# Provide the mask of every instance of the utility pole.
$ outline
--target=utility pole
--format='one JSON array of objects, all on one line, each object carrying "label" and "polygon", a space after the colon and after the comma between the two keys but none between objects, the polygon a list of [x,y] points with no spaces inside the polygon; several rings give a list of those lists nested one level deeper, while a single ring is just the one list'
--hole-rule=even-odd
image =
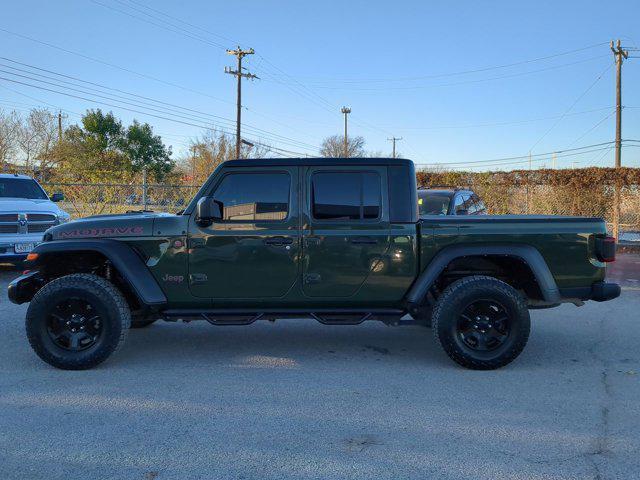
[{"label": "utility pole", "polygon": [[613,52],[616,64],[616,128],[615,151],[615,167],[617,168],[621,167],[621,139],[622,103],[621,98],[622,94],[621,83],[622,67],[623,59],[628,59],[628,51],[621,48],[621,40],[618,39],[615,46],[613,40],[610,44],[611,51]]},{"label": "utility pole", "polygon": [[396,156],[396,141],[398,141],[402,140],[402,137],[390,137],[392,138],[387,138],[388,141],[392,141],[392,156],[395,160]]},{"label": "utility pole", "polygon": [[351,113],[351,109],[343,106],[340,112],[344,114],[344,154],[345,158],[349,158],[348,141],[347,116]]},{"label": "utility pole", "polygon": [[[622,95],[621,79],[622,73],[622,67],[623,59],[628,59],[628,51],[621,48],[621,41],[618,39],[615,45],[611,40],[610,47],[614,55],[616,66],[616,125],[615,148],[615,169],[621,168],[621,141],[622,103],[621,99]],[[614,204],[613,235],[618,241],[619,235],[619,230],[621,211],[621,192],[622,186],[617,178],[614,193]]]},{"label": "utility pole", "polygon": [[62,139],[62,113],[63,112],[59,111],[58,116],[58,142],[60,143]]},{"label": "utility pole", "polygon": [[63,119],[67,118],[67,115],[62,113],[62,110],[59,110],[59,112],[57,116],[58,126],[58,143],[59,145],[62,141],[63,137],[63,129],[62,127]]},{"label": "utility pole", "polygon": [[552,155],[552,169],[554,169],[555,170],[557,166],[557,156],[555,152]]},{"label": "utility pole", "polygon": [[225,67],[225,73],[233,75],[237,77],[237,114],[236,137],[236,158],[240,158],[241,136],[241,110],[242,106],[241,101],[241,82],[242,78],[254,79],[258,79],[259,77],[248,72],[243,74],[242,59],[247,55],[251,55],[255,53],[253,49],[243,50],[238,46],[238,48],[234,50],[227,50],[228,54],[236,56],[237,60],[237,70],[233,70],[229,67]]}]

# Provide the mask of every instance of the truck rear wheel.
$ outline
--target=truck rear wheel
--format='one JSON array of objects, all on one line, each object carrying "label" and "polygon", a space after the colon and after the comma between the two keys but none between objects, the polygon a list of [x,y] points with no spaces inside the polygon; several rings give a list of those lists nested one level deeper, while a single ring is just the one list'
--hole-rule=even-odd
[{"label": "truck rear wheel", "polygon": [[452,360],[467,368],[481,370],[495,369],[506,365],[512,361],[521,353],[527,342],[530,331],[530,320],[526,299],[509,285],[493,277],[481,276],[471,276],[459,280],[448,286],[436,302],[433,309],[432,321],[435,338]]},{"label": "truck rear wheel", "polygon": [[103,362],[123,343],[131,321],[130,311],[126,300],[117,288],[104,278],[90,274],[73,274],[53,280],[38,291],[30,303],[26,318],[26,330],[29,341],[33,349],[42,360],[57,368],[72,370],[89,369]]}]

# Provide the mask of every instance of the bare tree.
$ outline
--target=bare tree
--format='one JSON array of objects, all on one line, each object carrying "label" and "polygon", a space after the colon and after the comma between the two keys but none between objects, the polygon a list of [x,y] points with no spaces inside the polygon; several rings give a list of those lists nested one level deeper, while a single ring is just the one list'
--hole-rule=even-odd
[{"label": "bare tree", "polygon": [[15,111],[8,113],[6,113],[0,110],[0,171],[5,171],[7,165],[10,160],[13,160],[18,150],[17,138],[18,132],[18,128],[20,123],[18,115]]},{"label": "bare tree", "polygon": [[[56,163],[55,155],[53,155],[54,148],[58,142],[58,122],[57,115],[45,109],[35,109],[30,111],[29,122],[36,136],[37,142],[37,147],[36,158],[40,163],[40,168],[44,170],[52,166]],[[61,126],[64,130],[64,125]]]},{"label": "bare tree", "polygon": [[31,167],[31,163],[33,159],[37,154],[37,136],[31,124],[30,120],[31,114],[25,119],[20,118],[20,119],[17,129],[17,133],[16,140],[21,152],[24,165],[27,170]]},{"label": "bare tree", "polygon": [[[334,135],[324,139],[321,146],[320,155],[324,157],[337,158],[345,157],[344,146],[344,135]],[[363,137],[359,136],[348,137],[347,145],[348,157],[363,157],[367,155],[364,149],[365,141]]]},{"label": "bare tree", "polygon": [[[201,136],[191,141],[189,149],[189,154],[182,158],[180,162],[181,169],[186,177],[189,177],[194,184],[198,185],[204,182],[217,166],[223,162],[229,160],[236,158],[235,147],[235,140],[233,137],[221,132],[208,131]],[[241,158],[262,158],[266,156],[269,150],[268,146],[242,144],[241,149]]]}]

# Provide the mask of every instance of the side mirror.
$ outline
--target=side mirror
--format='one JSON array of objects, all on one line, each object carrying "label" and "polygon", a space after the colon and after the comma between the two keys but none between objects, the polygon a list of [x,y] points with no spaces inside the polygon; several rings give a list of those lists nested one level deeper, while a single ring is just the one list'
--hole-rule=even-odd
[{"label": "side mirror", "polygon": [[51,201],[54,202],[60,202],[64,200],[64,194],[60,192],[56,192],[58,193],[54,193],[50,198]]},{"label": "side mirror", "polygon": [[211,197],[203,197],[198,201],[196,209],[196,220],[199,225],[207,225],[214,221],[223,219],[222,210],[220,202],[216,201]]},{"label": "side mirror", "polygon": [[468,215],[469,213],[470,212],[466,209],[461,209],[456,211],[456,215]]}]

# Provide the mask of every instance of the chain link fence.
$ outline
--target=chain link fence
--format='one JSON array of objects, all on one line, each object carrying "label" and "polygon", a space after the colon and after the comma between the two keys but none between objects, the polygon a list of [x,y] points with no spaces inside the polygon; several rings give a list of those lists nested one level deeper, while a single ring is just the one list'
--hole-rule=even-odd
[{"label": "chain link fence", "polygon": [[[481,183],[468,185],[486,202],[489,214],[539,214],[601,217],[606,220],[610,233],[615,231],[614,187],[598,186],[577,193],[574,187],[553,185],[491,185]],[[199,189],[200,185],[161,184],[72,183],[44,183],[43,186],[49,194],[56,192],[63,192],[65,199],[60,206],[76,218],[80,218],[92,215],[124,212],[143,209],[166,212],[176,212],[184,208]],[[621,243],[640,244],[640,185],[627,185],[622,188],[620,194],[619,239]]]},{"label": "chain link fence", "polygon": [[99,183],[95,184],[81,183],[45,183],[41,185],[50,194],[59,192],[64,194],[64,200],[60,205],[64,210],[71,214],[73,218],[80,218],[93,215],[116,213],[124,213],[131,210],[150,210],[166,212],[176,212],[186,207],[191,198],[196,194],[201,186],[189,185],[157,184],[117,184]]},{"label": "chain link fence", "polygon": [[615,187],[595,187],[576,194],[575,189],[570,187],[543,185],[520,186],[501,189],[480,185],[470,186],[485,201],[489,214],[508,214],[563,215],[605,218],[609,232],[614,235],[617,223],[618,238],[621,243],[640,244],[640,185],[634,185],[626,186],[620,189],[620,206],[619,219],[616,223],[615,192]]}]

